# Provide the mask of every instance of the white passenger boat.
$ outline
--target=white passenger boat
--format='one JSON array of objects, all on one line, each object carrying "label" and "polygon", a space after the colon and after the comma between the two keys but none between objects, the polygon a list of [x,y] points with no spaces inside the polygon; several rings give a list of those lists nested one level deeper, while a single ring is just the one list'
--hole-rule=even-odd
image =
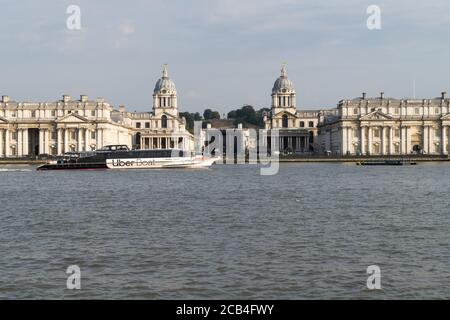
[{"label": "white passenger boat", "polygon": [[108,169],[140,169],[185,168],[202,168],[209,167],[220,159],[217,157],[207,157],[200,155],[195,155],[191,152],[178,149],[133,150],[124,145],[110,145],[96,151],[87,153],[75,153],[48,163],[37,168],[37,170],[77,170]]}]

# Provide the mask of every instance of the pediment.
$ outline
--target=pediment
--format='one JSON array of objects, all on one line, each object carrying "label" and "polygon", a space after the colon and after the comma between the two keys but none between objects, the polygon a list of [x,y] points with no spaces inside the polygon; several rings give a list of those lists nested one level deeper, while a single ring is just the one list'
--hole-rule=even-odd
[{"label": "pediment", "polygon": [[161,114],[160,113],[160,117],[161,119],[164,114],[165,116],[166,114],[167,118],[174,119],[178,119],[177,117],[168,113],[164,112]]},{"label": "pediment", "polygon": [[392,120],[392,117],[382,112],[377,110],[365,115],[360,117],[360,120]]},{"label": "pediment", "polygon": [[450,113],[448,114],[447,114],[441,117],[441,120],[450,120]]},{"label": "pediment", "polygon": [[57,123],[83,123],[88,122],[88,119],[85,118],[77,114],[76,114],[70,113],[72,114],[69,114],[56,120]]},{"label": "pediment", "polygon": [[297,118],[296,114],[290,113],[292,112],[285,111],[281,111],[279,112],[272,117],[272,118],[276,118],[280,117],[281,118],[282,116],[287,115],[288,117],[292,117]]},{"label": "pediment", "polygon": [[0,118],[0,123],[8,123],[8,122],[5,118],[1,117]]}]

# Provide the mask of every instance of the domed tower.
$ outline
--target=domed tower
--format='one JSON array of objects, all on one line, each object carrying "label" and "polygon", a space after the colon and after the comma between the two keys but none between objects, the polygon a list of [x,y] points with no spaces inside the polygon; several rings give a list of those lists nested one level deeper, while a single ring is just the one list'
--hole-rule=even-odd
[{"label": "domed tower", "polygon": [[287,111],[293,114],[297,113],[296,112],[296,93],[292,81],[287,78],[287,73],[286,64],[283,64],[280,77],[276,80],[272,89],[272,113],[276,114],[281,111]]},{"label": "domed tower", "polygon": [[153,100],[153,109],[155,116],[159,115],[162,113],[167,113],[176,116],[178,115],[177,102],[177,94],[175,85],[173,81],[169,78],[168,73],[168,67],[166,63],[163,67],[162,77],[157,81],[154,89]]}]

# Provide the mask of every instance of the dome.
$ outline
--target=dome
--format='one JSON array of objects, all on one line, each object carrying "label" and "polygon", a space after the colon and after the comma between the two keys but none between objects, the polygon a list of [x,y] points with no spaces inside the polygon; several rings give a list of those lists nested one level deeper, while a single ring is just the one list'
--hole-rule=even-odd
[{"label": "dome", "polygon": [[272,91],[274,93],[291,93],[295,92],[293,82],[287,78],[286,64],[285,66],[284,64],[281,70],[281,75],[275,82]]},{"label": "dome", "polygon": [[168,76],[168,72],[167,65],[164,65],[163,72],[163,76],[157,82],[154,89],[154,94],[176,94],[176,88],[174,83]]}]

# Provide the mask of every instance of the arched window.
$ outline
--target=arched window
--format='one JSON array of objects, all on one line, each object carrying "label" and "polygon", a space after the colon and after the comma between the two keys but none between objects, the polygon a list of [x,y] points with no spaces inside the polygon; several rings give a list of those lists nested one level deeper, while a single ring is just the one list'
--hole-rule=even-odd
[{"label": "arched window", "polygon": [[309,122],[309,127],[312,127],[310,128],[314,127],[314,122],[312,121]]},{"label": "arched window", "polygon": [[165,115],[163,115],[161,119],[161,127],[163,128],[167,128],[167,116]]},{"label": "arched window", "polygon": [[303,127],[301,128],[305,127],[305,122],[303,121],[300,122],[300,127]]},{"label": "arched window", "polygon": [[284,128],[288,128],[288,117],[287,115],[283,115],[282,118],[282,127]]}]

